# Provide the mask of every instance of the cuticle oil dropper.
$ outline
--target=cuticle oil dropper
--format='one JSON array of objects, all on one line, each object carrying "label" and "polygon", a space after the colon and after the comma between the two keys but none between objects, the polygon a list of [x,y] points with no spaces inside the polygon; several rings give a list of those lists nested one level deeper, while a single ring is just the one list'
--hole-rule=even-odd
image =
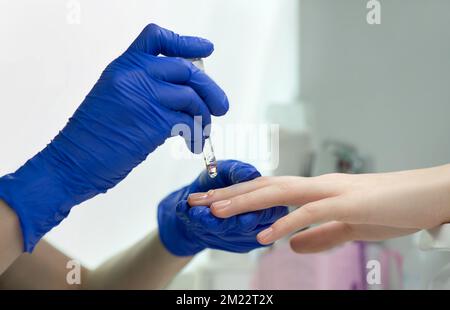
[{"label": "cuticle oil dropper", "polygon": [[[209,177],[214,178],[216,177],[218,173],[217,168],[217,163],[212,144],[211,139],[211,137],[207,137],[204,144],[203,151],[203,157]],[[203,71],[204,71],[204,64],[202,59],[201,58],[198,58],[194,59],[189,59],[196,67]]]}]

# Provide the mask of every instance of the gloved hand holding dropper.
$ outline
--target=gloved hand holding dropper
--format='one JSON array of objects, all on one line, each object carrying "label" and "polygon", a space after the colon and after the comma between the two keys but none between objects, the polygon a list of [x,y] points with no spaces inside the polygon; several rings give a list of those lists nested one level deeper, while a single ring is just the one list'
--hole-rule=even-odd
[{"label": "gloved hand holding dropper", "polygon": [[[212,43],[202,38],[181,36],[150,23],[123,54],[107,66],[98,81],[62,131],[40,152],[15,172],[0,178],[0,199],[6,202],[18,215],[22,231],[25,251],[31,252],[43,235],[66,218],[72,207],[113,187],[122,180],[153,151],[171,136],[173,127],[177,124],[186,124],[194,133],[195,116],[202,115],[202,129],[211,122],[211,115],[220,116],[228,111],[228,100],[221,88],[204,73],[183,58],[201,58],[209,56],[213,51]],[[201,139],[202,146],[204,137],[184,136],[190,149]],[[160,54],[170,57],[159,57]]]}]

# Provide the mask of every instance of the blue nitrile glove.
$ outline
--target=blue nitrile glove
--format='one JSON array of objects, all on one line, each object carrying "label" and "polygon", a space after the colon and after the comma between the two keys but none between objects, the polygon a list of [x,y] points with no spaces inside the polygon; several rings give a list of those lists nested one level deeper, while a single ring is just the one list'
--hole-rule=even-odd
[{"label": "blue nitrile glove", "polygon": [[257,234],[268,227],[274,222],[288,213],[287,207],[280,206],[244,214],[237,215],[226,219],[216,218],[211,212],[209,207],[203,206],[190,207],[187,201],[189,194],[225,187],[238,183],[248,181],[260,176],[259,172],[249,164],[233,160],[218,161],[218,176],[211,179],[205,171],[191,184],[171,194],[161,201],[158,207],[158,218],[160,239],[169,252],[177,256],[191,256],[207,248],[216,249],[240,253],[244,253],[263,246],[256,239]]},{"label": "blue nitrile glove", "polygon": [[[189,58],[206,57],[214,51],[212,43],[204,39],[193,37],[183,37],[152,24],[147,26],[127,50],[107,67],[96,84],[64,128],[50,144],[16,172],[0,178],[0,196],[18,215],[23,235],[24,250],[30,252],[41,237],[65,218],[72,207],[113,187],[123,179],[155,149],[171,136],[172,127],[179,123],[194,128],[194,116],[202,115],[203,127],[210,122],[211,114],[219,116],[227,112],[228,102],[225,94],[207,75],[187,61],[177,57]],[[200,139],[200,147],[196,152],[201,152],[202,136],[193,138],[186,135],[189,146]],[[171,57],[158,57],[159,53]]]}]

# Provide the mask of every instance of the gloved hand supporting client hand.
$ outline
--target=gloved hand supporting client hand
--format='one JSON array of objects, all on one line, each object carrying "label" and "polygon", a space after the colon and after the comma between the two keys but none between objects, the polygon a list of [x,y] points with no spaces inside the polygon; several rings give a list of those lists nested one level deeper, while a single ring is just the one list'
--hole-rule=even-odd
[{"label": "gloved hand supporting client hand", "polygon": [[211,212],[210,208],[205,206],[191,207],[188,202],[189,194],[194,193],[205,192],[258,178],[260,174],[253,166],[237,161],[218,161],[218,176],[211,179],[205,171],[191,184],[167,196],[160,204],[158,208],[158,218],[160,237],[166,248],[173,254],[179,256],[191,256],[207,248],[216,249],[240,253],[247,252],[263,246],[256,239],[257,234],[288,213],[287,207],[279,206],[260,211],[247,213],[224,219],[216,218]]}]

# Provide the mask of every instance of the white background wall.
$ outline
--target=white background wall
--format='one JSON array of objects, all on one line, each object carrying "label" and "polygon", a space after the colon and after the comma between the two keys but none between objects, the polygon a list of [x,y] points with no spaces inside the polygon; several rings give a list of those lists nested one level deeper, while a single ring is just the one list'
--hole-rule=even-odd
[{"label": "white background wall", "polygon": [[311,104],[315,114],[315,130],[319,140],[335,139],[354,144],[365,154],[373,158],[374,170],[379,171],[422,167],[450,162],[450,0],[381,0],[381,25],[368,25],[366,21],[366,1],[360,0],[301,0],[300,30],[301,62],[300,92],[303,100]]},{"label": "white background wall", "polygon": [[[230,98],[231,108],[229,115],[218,122],[226,123],[258,120],[260,110],[270,101],[287,101],[297,92],[297,38],[297,0],[287,0],[78,0],[81,7],[80,24],[69,24],[66,19],[70,13],[67,5],[75,1],[47,0],[0,0],[0,175],[11,172],[41,149],[56,135],[93,85],[106,65],[123,52],[146,24],[154,22],[183,34],[204,36],[215,43],[216,50],[213,57],[206,61],[207,70],[226,91]],[[74,209],[68,219],[50,233],[47,239],[70,255],[79,259],[89,267],[94,267],[110,255],[134,242],[156,227],[155,215],[158,202],[168,193],[191,181],[203,167],[201,159],[171,161],[169,154],[173,141],[153,154],[123,182],[107,194],[98,197]]]}]

